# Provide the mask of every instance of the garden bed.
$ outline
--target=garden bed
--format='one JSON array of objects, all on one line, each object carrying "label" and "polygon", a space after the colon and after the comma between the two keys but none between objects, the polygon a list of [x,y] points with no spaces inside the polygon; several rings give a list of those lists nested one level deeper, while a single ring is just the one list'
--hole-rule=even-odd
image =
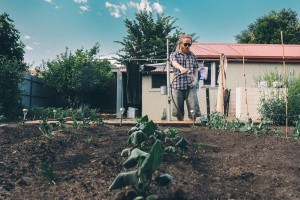
[{"label": "garden bed", "polygon": [[[88,127],[55,132],[54,136],[48,139],[42,136],[38,125],[9,124],[0,128],[0,199],[130,199],[130,189],[108,191],[109,187],[117,175],[124,170],[121,165],[126,159],[119,156],[123,149],[130,146],[127,142],[128,137],[127,132],[130,127],[126,126],[115,126],[109,125]],[[300,142],[292,137],[292,133],[288,133],[289,138],[285,138],[284,127],[280,129],[278,138],[273,133],[258,135],[230,131],[210,130],[203,126],[199,127],[181,127],[175,126],[181,135],[185,136],[189,143],[189,150],[182,159],[175,155],[165,155],[163,163],[159,168],[159,172],[170,173],[173,177],[173,183],[171,187],[158,190],[159,199],[300,199]],[[57,178],[53,181],[42,175],[41,162],[53,163],[53,168]],[[164,129],[168,127],[158,127]]]}]

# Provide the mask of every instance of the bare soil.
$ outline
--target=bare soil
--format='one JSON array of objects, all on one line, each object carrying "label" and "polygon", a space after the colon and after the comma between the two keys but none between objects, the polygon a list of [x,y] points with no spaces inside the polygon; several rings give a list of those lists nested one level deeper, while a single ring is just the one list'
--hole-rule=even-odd
[{"label": "bare soil", "polygon": [[[131,199],[128,190],[116,190],[109,193],[108,188],[119,173],[124,171],[121,164],[126,160],[119,155],[123,149],[131,146],[127,143],[129,126],[114,126],[108,125],[66,130],[57,132],[51,139],[44,138],[36,125],[8,124],[10,125],[0,127],[0,199],[125,199]],[[199,127],[175,127],[181,135],[185,136],[189,142],[189,150],[183,158],[166,155],[159,171],[171,174],[174,178],[172,186],[158,191],[159,199],[238,199],[300,199],[300,142],[294,139],[289,132],[289,138],[285,138],[284,129],[282,129],[278,138],[273,134],[256,135],[230,131],[208,130],[205,126]],[[42,162],[52,163],[57,176],[53,182],[42,175],[40,166]],[[159,127],[163,130],[168,127]]]}]

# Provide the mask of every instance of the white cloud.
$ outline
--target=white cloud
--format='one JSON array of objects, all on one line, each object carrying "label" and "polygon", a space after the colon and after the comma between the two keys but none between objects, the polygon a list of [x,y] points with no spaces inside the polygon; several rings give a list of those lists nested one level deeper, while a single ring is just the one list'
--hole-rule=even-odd
[{"label": "white cloud", "polygon": [[26,35],[22,38],[25,40],[30,40],[31,38],[31,36],[27,35]]},{"label": "white cloud", "polygon": [[108,9],[109,7],[110,13],[110,15],[115,17],[116,18],[122,17],[121,16],[121,11],[124,15],[125,14],[127,9],[125,5],[123,4],[120,5],[112,4],[108,2],[106,2],[105,5]]},{"label": "white cloud", "polygon": [[175,8],[174,11],[177,12],[181,12],[181,10],[177,8]]},{"label": "white cloud", "polygon": [[143,11],[146,10],[146,12],[152,12],[152,9],[156,11],[158,13],[162,13],[163,11],[163,6],[161,5],[157,2],[152,4],[152,6],[150,5],[150,1],[148,0],[140,0],[140,3],[135,2],[131,1],[128,4],[129,7],[135,8],[139,11]]},{"label": "white cloud", "polygon": [[151,9],[150,2],[147,0],[142,0],[140,1],[142,2],[138,3],[131,1],[128,3],[129,7],[131,7],[135,8],[139,11],[147,10],[146,11],[148,12],[152,12],[152,7]]},{"label": "white cloud", "polygon": [[83,11],[88,11],[89,10],[89,6],[80,6],[80,9]]},{"label": "white cloud", "polygon": [[152,7],[155,11],[156,10],[157,13],[162,13],[163,12],[163,8],[162,5],[161,5],[158,3],[153,3]]},{"label": "white cloud", "polygon": [[87,0],[74,0],[75,3],[87,3],[89,1]]},{"label": "white cloud", "polygon": [[34,49],[30,46],[27,45],[25,48],[26,50],[33,51]]},{"label": "white cloud", "polygon": [[45,2],[52,3],[52,0],[44,0]]}]

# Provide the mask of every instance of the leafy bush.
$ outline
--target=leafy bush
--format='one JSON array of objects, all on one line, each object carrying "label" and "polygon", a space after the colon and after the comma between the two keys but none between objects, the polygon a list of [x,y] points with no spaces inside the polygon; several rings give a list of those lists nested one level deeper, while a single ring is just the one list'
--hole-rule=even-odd
[{"label": "leafy bush", "polygon": [[41,73],[41,77],[45,82],[45,83],[51,90],[54,96],[59,97],[63,100],[62,105],[68,103],[68,107],[75,108],[84,103],[93,104],[97,104],[93,100],[96,94],[101,94],[102,98],[106,95],[105,91],[109,85],[109,80],[114,76],[111,72],[111,63],[107,60],[100,60],[94,59],[95,55],[100,51],[100,44],[96,43],[90,50],[77,49],[74,54],[66,48],[65,52],[58,55],[56,59],[50,61],[44,62],[40,68]]},{"label": "leafy bush", "polygon": [[270,122],[262,118],[260,123],[255,125],[250,117],[247,122],[243,122],[236,118],[236,119],[230,122],[229,122],[225,116],[221,116],[219,112],[215,112],[211,114],[210,121],[206,124],[209,129],[225,130],[230,129],[234,131],[240,132],[244,132],[253,133],[257,135],[261,133],[267,134],[271,129],[270,128]]},{"label": "leafy bush", "polygon": [[271,120],[274,125],[283,125],[285,124],[286,106],[286,99],[284,94],[283,93],[279,93],[279,89],[277,93],[273,92],[272,91],[270,97],[263,96],[260,101],[260,104],[258,110],[261,114],[263,118]]},{"label": "leafy bush", "polygon": [[22,112],[21,97],[21,90],[19,86],[22,82],[25,69],[24,65],[15,60],[10,60],[0,55],[0,107],[1,107],[0,111],[0,115],[2,115],[9,120],[14,120],[18,118],[18,116],[20,116]]},{"label": "leafy bush", "polygon": [[[277,91],[279,92],[275,92],[271,93],[270,98],[262,97],[260,101],[260,105],[258,110],[261,114],[263,118],[268,119],[272,121],[274,125],[285,125],[286,121],[286,98],[284,93]],[[294,125],[294,118],[297,117],[300,112],[300,77],[296,78],[298,79],[293,79],[289,81],[288,86],[289,86],[288,91],[288,120],[289,125]]]},{"label": "leafy bush", "polygon": [[220,116],[222,115],[218,112],[213,112],[210,117],[210,119],[207,123],[206,126],[210,129],[226,130],[228,128],[229,124],[227,118],[224,116]]},{"label": "leafy bush", "polygon": [[13,120],[17,119],[21,114],[21,90],[19,86],[22,83],[24,74],[28,68],[23,61],[25,45],[20,41],[19,31],[15,27],[12,20],[7,13],[2,13],[4,14],[0,14],[0,116],[3,116],[2,119]]},{"label": "leafy bush", "polygon": [[272,86],[272,82],[281,82],[283,77],[278,72],[277,66],[274,70],[268,71],[268,70],[263,73],[263,75],[259,75],[256,77],[254,77],[255,82],[257,83],[262,80],[267,81],[268,88]]},{"label": "leafy bush", "polygon": [[[293,117],[294,118],[296,117],[297,118],[300,112],[300,76],[292,82],[291,81],[290,86],[288,89],[288,112],[289,116]],[[294,125],[294,120],[295,119],[290,119],[290,123],[291,121]]]},{"label": "leafy bush", "polygon": [[298,140],[300,140],[300,115],[295,119],[294,123],[295,123],[294,133],[294,137]]}]

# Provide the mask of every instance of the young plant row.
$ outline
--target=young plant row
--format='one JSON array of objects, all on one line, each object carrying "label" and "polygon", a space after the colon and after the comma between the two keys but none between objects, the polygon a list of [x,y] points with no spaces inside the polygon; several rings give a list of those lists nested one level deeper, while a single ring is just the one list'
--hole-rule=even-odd
[{"label": "young plant row", "polygon": [[[238,132],[244,132],[253,133],[257,135],[262,134],[266,134],[271,132],[271,123],[269,120],[261,119],[261,122],[255,125],[250,117],[247,122],[243,122],[237,118],[233,121],[229,122],[227,118],[225,116],[221,116],[219,112],[215,112],[211,114],[210,119],[207,123],[206,126],[210,129],[224,130],[229,129]],[[300,116],[298,116],[295,120],[295,124],[294,131],[293,129],[295,139],[300,139]],[[277,128],[274,129],[274,133],[277,137],[278,136],[279,132]]]},{"label": "young plant row", "polygon": [[96,109],[90,109],[90,108],[86,106],[82,106],[76,109],[69,109],[50,107],[46,108],[42,107],[33,107],[29,109],[28,108],[28,113],[27,117],[28,119],[37,120],[41,120],[45,118],[48,119],[57,119],[70,117],[77,120],[80,120],[84,118],[89,118],[93,119],[97,118],[97,114],[98,110]]},{"label": "young plant row", "polygon": [[177,130],[168,128],[163,131],[158,129],[157,125],[153,121],[149,121],[147,114],[139,120],[134,127],[131,128],[128,132],[129,137],[127,142],[133,146],[131,148],[127,148],[122,151],[121,156],[128,158],[123,164],[125,171],[119,174],[115,179],[109,188],[110,191],[128,186],[132,188],[134,192],[135,200],[140,199],[158,199],[156,192],[159,187],[166,187],[171,185],[173,177],[169,173],[159,174],[157,171],[160,165],[163,161],[163,155],[170,153],[177,153],[181,158],[188,149],[188,143],[186,139],[178,134]]}]

